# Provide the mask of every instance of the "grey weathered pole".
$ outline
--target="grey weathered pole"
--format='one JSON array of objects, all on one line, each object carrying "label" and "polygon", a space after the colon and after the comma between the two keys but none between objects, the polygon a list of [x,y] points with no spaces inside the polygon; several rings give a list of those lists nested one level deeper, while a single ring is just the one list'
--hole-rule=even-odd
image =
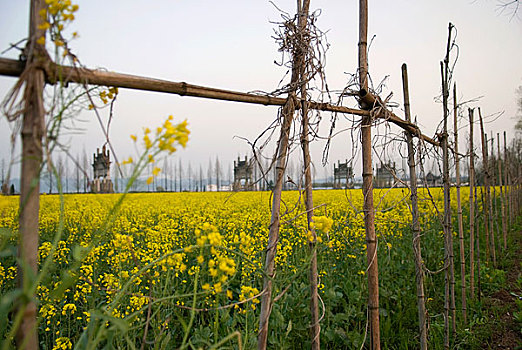
[{"label": "grey weathered pole", "polygon": [[[420,350],[427,350],[427,336],[426,313],[424,287],[424,276],[423,263],[421,251],[421,233],[419,221],[418,199],[417,190],[417,179],[415,163],[415,154],[413,144],[413,138],[410,133],[405,132],[408,148],[408,161],[410,176],[411,207],[412,215],[412,228],[413,238],[412,236],[414,255],[416,279],[417,299],[419,326],[419,334]],[[402,64],[402,70],[403,92],[406,121],[411,122],[411,117],[409,97],[409,91],[407,67],[406,64]]]},{"label": "grey weathered pole", "polygon": [[488,264],[491,255],[490,248],[490,232],[489,219],[490,215],[489,208],[489,183],[490,179],[488,163],[487,150],[487,145],[486,136],[484,131],[483,121],[480,106],[478,109],[479,113],[479,117],[481,134],[481,139],[483,160],[484,184],[486,194],[485,199],[483,203],[484,219],[485,228],[486,252],[486,261]]},{"label": "grey weathered pole", "polygon": [[[469,115],[470,131],[470,139],[469,152],[470,156],[469,161],[469,183],[470,187],[469,204],[469,222],[470,232],[469,230],[470,238],[470,295],[473,300],[474,297],[475,286],[474,277],[475,268],[474,257],[475,251],[474,247],[475,241],[475,199],[474,195],[475,185],[474,153],[473,138],[473,125],[474,121],[473,114],[473,109],[469,108],[468,111]],[[478,242],[478,236],[477,239]]]},{"label": "grey weathered pole", "polygon": [[[489,200],[491,227],[491,241],[493,257],[494,266],[496,266],[496,237],[500,234],[499,230],[498,219],[498,215],[496,202],[496,182],[497,184],[496,172],[493,160],[490,163],[490,173],[491,177],[490,188],[490,195]],[[491,147],[491,153],[488,153],[488,158],[494,159],[494,140],[492,130],[491,135],[490,141]],[[494,234],[496,230],[496,235]]]},{"label": "grey weathered pole", "polygon": [[505,251],[507,248],[507,232],[506,217],[505,198],[506,198],[505,194],[505,190],[502,173],[502,165],[506,161],[502,162],[501,159],[500,136],[500,133],[497,133],[497,142],[498,164],[498,174],[500,191],[501,213],[502,228],[503,236],[503,247]]},{"label": "grey weathered pole", "polygon": [[[45,79],[43,70],[34,68],[36,64],[47,57],[45,46],[38,42],[38,38],[45,37],[45,30],[40,26],[44,19],[39,13],[46,8],[45,0],[31,0],[30,15],[29,40],[27,46],[27,76],[25,82],[24,100],[25,106],[21,131],[22,149],[21,181],[19,223],[20,238],[18,255],[19,261],[19,279],[20,287],[26,292],[31,290],[38,267],[39,225],[39,193],[40,171],[43,155],[42,143],[45,121],[45,112],[43,102],[43,94]],[[27,299],[21,301],[19,312],[23,312],[23,319],[16,336],[16,343],[18,348],[31,349],[38,349],[37,308],[32,295],[26,295]]]},{"label": "grey weathered pole", "polygon": [[441,62],[442,83],[443,105],[443,131],[441,137],[441,142],[443,154],[443,182],[444,204],[443,226],[444,236],[444,247],[445,255],[444,259],[446,267],[444,271],[445,278],[444,311],[444,348],[449,350],[450,344],[449,317],[450,311],[450,261],[451,251],[450,238],[452,234],[451,225],[450,189],[449,176],[449,162],[448,145],[447,122],[447,92],[446,72],[443,62]]},{"label": "grey weathered pole", "polygon": [[504,198],[506,202],[506,226],[507,226],[511,223],[507,221],[507,218],[511,216],[511,211],[509,205],[509,185],[508,178],[509,180],[508,174],[509,170],[508,169],[509,165],[507,147],[506,133],[504,130]]},{"label": "grey weathered pole", "polygon": [[479,114],[481,131],[482,135],[483,151],[483,166],[485,174],[485,201],[484,205],[486,210],[485,221],[489,222],[486,226],[486,250],[487,258],[491,258],[495,267],[496,265],[496,256],[494,234],[493,219],[492,200],[491,189],[492,179],[489,162],[488,147],[488,142],[487,135],[484,130],[483,119],[481,114],[481,110],[479,107]]},{"label": "grey weathered pole", "polygon": [[[378,262],[377,255],[377,242],[374,221],[375,217],[373,199],[373,184],[372,155],[371,136],[372,116],[371,115],[362,117],[362,122],[361,139],[362,137],[363,189],[364,202],[363,206],[365,227],[367,248],[367,269],[368,289],[369,297],[368,301],[370,333],[370,349],[380,349],[379,310]],[[359,77],[360,89],[368,92],[368,71],[367,48],[368,10],[368,4],[367,0],[359,0],[359,39],[358,47],[359,59]]]},{"label": "grey weathered pole", "polygon": [[504,138],[504,186],[505,190],[504,191],[505,195],[506,207],[506,211],[507,217],[509,217],[510,218],[509,225],[511,225],[511,219],[512,211],[510,206],[510,202],[509,197],[510,199],[509,176],[509,163],[507,145],[506,131],[505,130],[503,134]]},{"label": "grey weathered pole", "polygon": [[455,82],[453,91],[454,107],[453,111],[454,113],[454,152],[455,160],[456,192],[457,199],[458,229],[459,245],[461,273],[461,307],[464,323],[465,325],[467,322],[467,310],[466,289],[465,266],[466,262],[465,257],[464,239],[463,218],[461,199],[461,195],[460,160],[460,156],[458,152],[458,120],[457,122],[458,110],[456,84]]},{"label": "grey weathered pole", "polygon": [[449,312],[451,308],[452,329],[455,334],[455,312],[454,289],[455,284],[454,277],[454,267],[453,244],[451,220],[450,185],[449,170],[449,158],[448,135],[448,130],[447,126],[448,118],[449,80],[449,57],[451,45],[451,35],[453,26],[450,22],[448,29],[448,37],[446,54],[443,62],[440,62],[441,67],[442,87],[443,109],[443,131],[441,137],[441,143],[443,155],[443,173],[444,195],[444,217],[443,224],[445,240],[444,240],[446,269],[445,270],[445,295],[444,308],[445,328],[444,345],[445,349],[449,349],[450,343],[449,318]]}]

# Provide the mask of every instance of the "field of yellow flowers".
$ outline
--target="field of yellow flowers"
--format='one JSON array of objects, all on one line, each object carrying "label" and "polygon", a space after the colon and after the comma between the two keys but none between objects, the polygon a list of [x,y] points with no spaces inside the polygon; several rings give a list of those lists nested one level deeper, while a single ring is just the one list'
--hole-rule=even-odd
[{"label": "field of yellow flowers", "polygon": [[[263,276],[262,268],[270,215],[270,192],[241,192],[237,193],[174,193],[128,194],[123,202],[120,194],[41,196],[39,260],[41,265],[47,258],[51,266],[38,287],[40,342],[48,349],[70,349],[81,343],[94,349],[108,344],[123,348],[149,343],[164,348],[221,346],[255,348],[258,317],[257,312]],[[326,190],[313,192],[319,244],[318,253],[320,280],[322,343],[331,348],[359,348],[365,339],[366,322],[365,240],[361,190]],[[416,332],[416,312],[413,257],[411,245],[409,193],[406,189],[375,190],[376,230],[379,237],[379,259],[383,342],[393,346],[406,346],[414,340]],[[274,282],[277,301],[273,309],[269,342],[290,349],[306,342],[309,327],[307,274],[309,265],[308,234],[302,200],[298,191],[284,193],[283,216],[277,256],[277,272]],[[0,292],[4,295],[15,288],[18,197],[0,197],[0,227],[2,236],[0,262]],[[442,208],[442,190],[432,188],[430,193],[422,192],[420,204],[424,260],[434,271],[442,266],[442,235],[434,204]],[[441,276],[432,276],[427,280],[428,309],[440,302]],[[3,336],[9,329],[9,322],[0,322]],[[464,188],[463,198],[468,198]]]}]

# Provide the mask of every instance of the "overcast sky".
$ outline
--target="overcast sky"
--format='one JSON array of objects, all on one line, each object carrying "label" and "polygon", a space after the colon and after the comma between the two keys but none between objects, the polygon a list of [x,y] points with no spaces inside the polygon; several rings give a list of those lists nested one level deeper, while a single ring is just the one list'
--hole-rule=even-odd
[{"label": "overcast sky", "polygon": [[[274,22],[282,19],[279,12],[269,1],[241,0],[204,1],[200,0],[110,0],[78,0],[80,8],[70,29],[79,33],[79,38],[70,44],[84,65],[88,67],[240,91],[274,91],[287,70],[273,63],[281,58],[273,36]],[[481,106],[484,115],[505,112],[497,119],[489,123],[486,128],[495,132],[507,131],[509,138],[514,136],[513,124],[516,113],[516,88],[522,85],[522,20],[500,11],[498,0],[384,1],[369,1],[369,37],[375,36],[370,49],[370,73],[375,84],[388,76],[383,98],[393,91],[393,100],[402,104],[401,63],[408,63],[412,111],[425,134],[432,136],[441,119],[442,109],[435,99],[440,93],[440,61],[443,57],[446,43],[448,22],[452,22],[458,30],[457,42],[460,50],[454,76],[461,101],[484,96],[470,107]],[[230,165],[238,155],[244,156],[251,149],[242,138],[253,140],[276,118],[277,108],[120,89],[111,130],[111,138],[120,159],[134,153],[129,135],[140,132],[142,126],[158,126],[170,113],[180,120],[187,119],[192,133],[187,149],[174,155],[196,168],[219,156],[221,163]],[[317,26],[327,33],[329,48],[326,58],[326,78],[331,91],[343,90],[357,66],[358,16],[358,1],[311,0],[311,10],[322,9]],[[0,0],[0,51],[27,36],[29,1]],[[85,149],[89,155],[105,141],[93,113],[86,112],[81,114],[83,133],[65,138],[70,142],[72,153],[78,153]],[[332,141],[329,164],[351,157],[352,145],[349,133],[341,133]],[[9,157],[9,127],[3,118],[0,122],[0,159]],[[0,96],[4,96],[16,80],[0,76]],[[313,160],[319,168],[324,141],[318,141],[313,148]],[[291,13],[295,13],[295,1],[276,0],[277,7]],[[329,128],[330,114],[324,113],[319,132],[325,136]],[[351,125],[349,117],[340,119],[337,125],[338,131]],[[12,50],[1,57],[17,58],[18,53]],[[345,106],[356,107],[356,100],[346,100]],[[357,155],[356,169],[360,169],[360,155]],[[402,117],[402,106],[394,110]],[[460,136],[464,143],[467,130]]]}]

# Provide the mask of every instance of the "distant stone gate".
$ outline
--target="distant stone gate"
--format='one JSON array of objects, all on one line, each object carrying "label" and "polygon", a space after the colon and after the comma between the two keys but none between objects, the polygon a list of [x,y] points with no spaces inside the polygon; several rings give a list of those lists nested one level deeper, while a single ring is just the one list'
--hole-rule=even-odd
[{"label": "distant stone gate", "polygon": [[233,191],[249,191],[254,189],[254,185],[252,180],[253,176],[253,162],[248,160],[246,155],[243,161],[238,157],[237,161],[234,161],[234,174]]},{"label": "distant stone gate", "polygon": [[343,163],[338,162],[337,167],[334,163],[334,182],[333,186],[335,189],[348,188],[353,188],[354,184],[354,174],[353,169],[347,160]]},{"label": "distant stone gate", "polygon": [[93,172],[94,174],[93,179],[90,183],[91,192],[96,193],[114,193],[113,184],[110,177],[110,164],[111,164],[109,151],[103,146],[101,154],[98,148],[96,153],[93,154]]}]

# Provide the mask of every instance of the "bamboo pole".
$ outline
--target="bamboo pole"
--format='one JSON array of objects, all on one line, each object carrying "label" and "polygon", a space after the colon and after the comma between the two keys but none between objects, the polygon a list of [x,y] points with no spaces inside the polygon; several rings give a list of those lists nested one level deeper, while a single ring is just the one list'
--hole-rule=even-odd
[{"label": "bamboo pole", "polygon": [[[43,155],[42,143],[45,121],[45,112],[43,103],[44,77],[44,72],[38,68],[28,72],[26,77],[24,94],[25,110],[23,117],[21,134],[22,146],[21,180],[19,226],[20,237],[18,255],[19,287],[26,293],[33,289],[34,278],[38,271],[39,221],[39,193],[40,171]],[[17,348],[24,349],[38,349],[37,307],[32,295],[24,295],[25,298],[21,298],[18,312],[22,312],[22,321],[16,335]],[[46,56],[45,46],[38,43],[37,39],[45,35],[45,30],[41,26],[43,19],[39,12],[46,9],[45,0],[32,0],[30,7],[29,41],[27,47],[29,68],[35,62]]]},{"label": "bamboo pole", "polygon": [[487,194],[489,193],[489,180],[490,178],[489,173],[487,153],[487,144],[486,138],[484,133],[483,120],[481,114],[481,110],[479,106],[478,110],[479,112],[479,116],[481,135],[482,150],[483,160],[484,184],[485,192],[486,190],[485,202],[483,202],[484,220],[485,231],[486,249],[486,263],[488,263],[490,259],[491,252],[490,251],[490,244],[489,237],[490,239],[489,226],[489,198]]},{"label": "bamboo pole", "polygon": [[497,142],[498,164],[498,174],[500,191],[501,213],[502,228],[503,238],[503,247],[504,251],[507,250],[507,231],[506,220],[505,197],[505,191],[502,173],[502,163],[501,158],[500,139],[500,135],[501,134],[497,133]]},{"label": "bamboo pole", "polygon": [[513,190],[511,172],[511,156],[508,144],[504,144],[504,150],[506,153],[506,157],[505,155],[506,161],[506,191],[508,195],[508,200],[507,198],[508,203],[509,221],[509,227],[513,227],[513,218],[514,214],[513,205]]},{"label": "bamboo pole", "polygon": [[[304,58],[305,52],[293,47],[292,71],[292,75],[290,84],[291,88],[288,99],[283,107],[282,114],[283,122],[278,143],[276,165],[276,179],[273,194],[271,220],[269,228],[269,233],[266,251],[264,284],[263,287],[264,293],[261,301],[258,340],[258,349],[263,350],[267,348],[269,319],[272,307],[272,299],[273,279],[275,276],[275,259],[277,251],[277,243],[279,238],[280,220],[280,209],[284,174],[286,167],[286,163],[289,144],[290,131],[295,111],[298,109],[296,92],[301,75],[304,70]],[[305,0],[302,8],[304,15],[299,14],[298,23],[300,35],[303,35],[307,25],[309,0]]]},{"label": "bamboo pole", "polygon": [[[363,205],[367,250],[367,269],[368,291],[369,295],[368,302],[370,333],[370,349],[375,350],[380,349],[379,308],[378,262],[377,255],[377,242],[374,222],[375,216],[373,198],[373,180],[371,134],[372,119],[371,114],[367,116],[363,116],[361,135],[362,141],[363,183],[363,191],[364,201]],[[359,77],[360,89],[368,90],[367,34],[368,24],[368,4],[367,0],[359,0],[359,36],[358,51]]]},{"label": "bamboo pole", "polygon": [[[414,255],[416,279],[418,313],[419,323],[419,332],[420,350],[427,350],[427,337],[426,314],[424,287],[424,272],[422,264],[421,243],[421,233],[419,221],[418,199],[417,192],[417,179],[415,163],[415,158],[412,135],[406,132],[406,136],[408,148],[408,161],[410,176],[410,186],[411,198],[412,224],[413,238],[412,236]],[[402,64],[402,69],[403,93],[406,120],[411,123],[411,117],[409,97],[409,89],[407,68],[406,64]]]},{"label": "bamboo pole", "polygon": [[[494,223],[493,216],[494,216],[492,204],[492,193],[491,187],[493,183],[494,186],[494,176],[492,176],[491,171],[489,159],[488,142],[487,134],[484,132],[485,144],[485,169],[487,167],[486,176],[489,181],[485,182],[486,188],[486,201],[485,205],[488,207],[488,214],[486,217],[489,223],[489,249],[493,264],[496,268],[496,256],[494,228]],[[480,114],[480,107],[479,109],[479,116]]]},{"label": "bamboo pole", "polygon": [[449,22],[446,53],[444,61],[440,63],[441,67],[443,107],[443,132],[441,138],[441,144],[443,152],[443,172],[444,194],[444,220],[443,224],[445,237],[445,258],[446,262],[445,277],[445,328],[444,347],[448,350],[450,345],[449,326],[449,312],[451,308],[452,329],[452,333],[456,334],[455,315],[455,296],[454,291],[455,287],[454,270],[453,238],[451,220],[450,183],[449,173],[448,130],[447,126],[448,120],[449,78],[449,57],[451,46],[451,36],[453,25]]},{"label": "bamboo pole", "polygon": [[261,300],[258,340],[258,349],[263,350],[267,348],[268,324],[272,306],[272,289],[273,279],[275,275],[275,258],[277,251],[277,244],[279,237],[281,196],[282,192],[284,172],[285,172],[290,130],[295,110],[294,100],[289,98],[287,104],[283,108],[282,113],[283,123],[281,128],[277,151],[275,185],[273,191],[271,220],[269,230],[264,269],[266,273],[263,286],[264,293]]},{"label": "bamboo pole", "polygon": [[504,161],[505,159],[504,166],[504,179],[505,189],[504,194],[505,192],[506,212],[508,218],[509,218],[510,222],[505,224],[507,225],[511,225],[511,219],[512,211],[510,206],[510,202],[509,197],[510,199],[509,176],[509,160],[507,146],[506,132],[505,130],[503,134],[504,138]]},{"label": "bamboo pole", "polygon": [[312,233],[312,240],[309,244],[311,254],[310,277],[311,298],[310,302],[311,318],[311,337],[312,349],[320,349],[320,326],[319,321],[318,288],[318,276],[317,253],[316,245],[317,241],[316,232],[312,225],[314,212],[313,207],[313,193],[311,171],[311,161],[308,136],[309,131],[308,116],[308,110],[306,106],[302,107],[302,135],[301,141],[303,152],[305,179],[305,204],[307,215],[308,230]]},{"label": "bamboo pole", "polygon": [[515,195],[516,193],[515,200],[515,216],[518,216],[520,213],[520,201],[522,193],[522,183],[520,177],[521,172],[522,174],[522,170],[520,167],[520,155],[519,153],[517,158],[515,158],[517,170],[517,175],[515,179]]},{"label": "bamboo pole", "polygon": [[[489,202],[491,214],[491,240],[494,266],[496,266],[496,249],[497,251],[496,243],[497,239],[495,238],[498,237],[500,233],[499,229],[498,220],[497,202],[496,189],[497,179],[495,167],[493,161],[490,164],[490,172],[492,179],[492,190],[490,187],[490,200]],[[494,161],[494,140],[492,130],[491,133],[491,157]],[[495,228],[496,230],[496,236],[495,233]],[[488,155],[489,158],[489,152]]]},{"label": "bamboo pole", "polygon": [[[313,191],[311,171],[311,160],[308,135],[309,133],[308,99],[307,92],[308,75],[304,58],[298,67],[301,76],[300,93],[302,103],[301,110],[302,120],[301,141],[301,145],[303,153],[305,185],[305,206],[307,214],[307,230],[312,233],[312,238],[309,245],[311,256],[311,262],[309,275],[310,283],[310,300],[311,322],[310,330],[311,342],[311,350],[320,350],[320,333],[318,283],[317,248],[316,250],[317,236],[313,224],[314,207],[313,202]],[[298,11],[299,17],[299,25],[302,29],[301,34],[301,38],[304,47],[309,48],[309,41],[305,35],[306,25],[309,9],[310,0],[298,0],[299,7]]]},{"label": "bamboo pole", "polygon": [[[450,192],[449,165],[448,138],[447,126],[448,112],[447,108],[448,104],[448,92],[447,79],[448,71],[446,62],[441,62],[442,89],[443,103],[443,131],[441,137],[441,142],[443,154],[443,182],[444,204],[443,227],[444,235],[445,267],[445,287],[444,310],[444,348],[449,350],[450,344],[450,327],[449,323],[450,313],[450,308],[453,316],[453,304],[451,301],[451,292],[453,284],[452,275],[452,259],[453,255],[452,242],[451,215]],[[451,24],[449,30],[449,37],[451,36]],[[447,53],[446,58],[449,57]],[[448,39],[449,46],[449,38]]]},{"label": "bamboo pole", "polygon": [[489,225],[489,249],[492,261],[494,266],[496,266],[496,252],[494,240],[494,231],[495,233],[494,222],[493,200],[494,192],[494,175],[492,175],[492,169],[490,159],[489,149],[488,147],[491,142],[488,138],[487,133],[483,133],[486,141],[486,156],[488,160],[488,167],[489,181],[488,185],[486,189],[486,205],[488,206],[489,214],[487,218]]},{"label": "bamboo pole", "polygon": [[469,152],[470,156],[469,163],[469,184],[470,188],[469,203],[469,222],[470,232],[469,230],[470,238],[470,295],[473,300],[474,298],[475,287],[474,274],[475,268],[474,259],[475,249],[474,251],[475,237],[475,195],[474,197],[475,186],[474,154],[473,137],[473,126],[474,124],[473,111],[470,107],[468,109],[470,128]]},{"label": "bamboo pole", "polygon": [[[46,82],[53,84],[57,81],[56,72],[60,71],[62,76],[66,77],[67,81],[82,84],[109,86],[146,91],[158,92],[219,100],[263,105],[268,106],[284,106],[288,98],[275,97],[267,95],[261,95],[195,85],[184,82],[176,82],[133,75],[74,67],[57,65],[51,62],[41,66],[45,71]],[[419,128],[415,125],[407,122],[385,108],[375,114],[375,118],[385,119],[421,138],[425,141],[435,146],[439,146],[438,142],[420,132]],[[368,111],[312,101],[308,103],[310,109],[364,116],[370,115]],[[0,75],[9,76],[20,76],[24,69],[24,62],[0,57]]]},{"label": "bamboo pole", "polygon": [[515,216],[514,221],[520,212],[520,166],[518,162],[519,162],[520,156],[515,154],[515,143],[513,146],[513,171],[515,174],[513,182],[514,191],[513,192],[513,199],[514,203],[513,205],[515,208]]},{"label": "bamboo pole", "polygon": [[466,262],[465,257],[464,239],[463,218],[461,198],[460,157],[458,151],[458,123],[457,118],[458,110],[456,84],[455,82],[453,91],[454,105],[453,111],[454,113],[454,146],[456,186],[458,225],[458,230],[460,257],[460,263],[461,267],[460,271],[461,275],[461,307],[464,324],[467,324],[467,318],[466,281],[465,266]]},{"label": "bamboo pole", "polygon": [[[477,265],[477,292],[478,300],[480,303],[481,299],[481,264],[480,243],[480,232],[477,232],[476,239],[476,243]],[[476,186],[475,189],[475,193],[476,203],[478,203],[477,188],[480,188],[481,199],[480,199],[483,204],[484,202],[483,186]]]}]

